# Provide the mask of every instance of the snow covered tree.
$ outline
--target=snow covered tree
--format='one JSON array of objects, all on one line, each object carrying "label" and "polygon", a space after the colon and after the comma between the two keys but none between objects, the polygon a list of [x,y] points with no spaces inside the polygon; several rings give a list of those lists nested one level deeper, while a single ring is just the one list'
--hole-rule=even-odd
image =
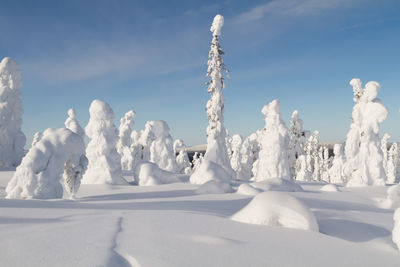
[{"label": "snow covered tree", "polygon": [[332,166],[330,168],[328,172],[329,174],[329,178],[331,183],[343,183],[347,180],[346,179],[344,171],[344,166],[345,160],[343,155],[342,146],[341,144],[335,144],[334,147],[334,157],[332,162]]},{"label": "snow covered tree", "polygon": [[124,116],[120,120],[119,135],[119,139],[116,146],[118,152],[121,158],[121,164],[122,170],[133,170],[135,165],[135,160],[131,146],[132,145],[132,141],[131,137],[132,133],[132,128],[134,124],[133,118],[135,118],[136,114],[133,110],[129,110],[131,111],[126,112]]},{"label": "snow covered tree", "polygon": [[44,199],[49,198],[62,198],[63,194],[63,188],[60,182],[62,176],[64,179],[65,190],[72,196],[76,193],[80,185],[81,178],[86,169],[87,163],[87,159],[85,156],[85,145],[81,136],[65,128],[59,129],[47,129],[44,133],[40,141],[31,148],[20,164],[6,188],[7,198],[15,198],[19,199],[34,198]]},{"label": "snow covered tree", "polygon": [[160,120],[158,121],[154,121],[152,125],[152,129],[155,137],[155,140],[151,143],[150,148],[150,161],[158,165],[160,169],[165,170],[171,172],[178,172],[178,167],[176,163],[176,158],[173,149],[173,140],[170,134],[170,129],[168,125],[165,121]]},{"label": "snow covered tree", "polygon": [[329,177],[329,173],[328,172],[330,167],[329,150],[325,145],[322,149],[323,153],[322,154],[321,163],[322,161],[321,172],[321,180],[322,180],[329,183],[330,181]]},{"label": "snow covered tree", "polygon": [[291,179],[289,165],[289,161],[287,151],[289,140],[288,132],[286,127],[280,116],[280,104],[278,100],[274,100],[270,103],[262,108],[262,112],[265,116],[265,127],[261,135],[260,140],[261,149],[259,155],[259,159],[257,163],[257,173],[255,177],[255,181],[261,181],[273,178]]},{"label": "snow covered tree", "polygon": [[210,79],[208,83],[208,91],[211,95],[210,99],[207,103],[206,107],[209,124],[207,128],[207,147],[202,164],[190,177],[190,183],[202,184],[211,180],[230,180],[236,177],[235,171],[231,168],[226,145],[226,131],[224,125],[224,97],[222,92],[225,87],[224,78],[223,74],[225,67],[222,57],[223,53],[222,49],[219,43],[219,39],[224,21],[223,15],[216,15],[210,29],[213,35],[209,57],[207,75]]},{"label": "snow covered tree", "polygon": [[245,139],[242,144],[240,151],[240,162],[241,166],[240,170],[237,174],[237,178],[239,179],[248,180],[252,177],[253,177],[252,171],[252,167],[255,159],[251,142],[249,138],[245,138]]},{"label": "snow covered tree", "polygon": [[388,174],[387,164],[388,162],[388,142],[387,142],[390,137],[391,136],[387,133],[385,133],[382,138],[381,141],[381,147],[383,155],[383,166],[386,174]]},{"label": "snow covered tree", "polygon": [[174,146],[173,144],[174,149],[174,153],[176,156],[176,160],[178,167],[178,172],[181,173],[185,174],[189,174],[193,171],[192,170],[191,164],[187,153],[186,146],[183,141],[184,140],[178,139],[174,141]]},{"label": "snow covered tree", "polygon": [[288,151],[289,155],[289,162],[291,170],[292,175],[295,175],[296,165],[296,160],[299,156],[304,154],[304,148],[305,140],[303,132],[303,121],[299,118],[297,109],[292,114],[289,129],[288,128],[289,138],[290,138]]},{"label": "snow covered tree", "polygon": [[307,166],[306,157],[305,155],[301,155],[297,158],[296,163],[296,175],[295,179],[299,181],[311,181],[312,177],[312,173],[308,170]]},{"label": "snow covered tree", "polygon": [[231,150],[232,152],[230,160],[231,165],[233,169],[236,173],[240,173],[241,171],[242,166],[241,161],[241,153],[240,153],[242,145],[242,138],[240,135],[236,134],[232,136],[231,141]]},{"label": "snow covered tree", "polygon": [[350,83],[353,87],[354,91],[358,92],[357,97],[358,101],[354,107],[352,115],[353,123],[346,142],[346,148],[348,148],[347,141],[350,148],[345,154],[349,156],[348,160],[352,169],[346,173],[348,176],[348,186],[381,185],[385,185],[386,175],[383,166],[383,155],[380,142],[379,133],[379,124],[385,120],[389,112],[379,99],[376,98],[381,87],[379,83],[374,81],[368,82],[363,90],[356,89],[362,84],[357,80],[353,79]]},{"label": "snow covered tree", "polygon": [[24,154],[24,147],[26,142],[26,138],[21,130],[23,110],[20,89],[22,86],[21,72],[17,63],[12,59],[6,56],[0,63],[0,167],[7,167],[19,165]]},{"label": "snow covered tree", "polygon": [[142,160],[145,161],[150,161],[150,147],[151,143],[155,140],[154,132],[153,131],[153,127],[154,121],[147,121],[145,125],[145,129],[141,131],[140,136],[138,143],[142,145]]},{"label": "snow covered tree", "polygon": [[40,132],[36,132],[33,137],[33,141],[32,142],[31,147],[35,146],[40,140],[42,137],[42,133]]},{"label": "snow covered tree", "polygon": [[68,110],[68,116],[69,116],[65,122],[65,127],[75,133],[83,137],[85,136],[84,130],[82,128],[76,119],[76,115],[75,110],[71,108],[71,109]]},{"label": "snow covered tree", "polygon": [[398,145],[397,143],[393,143],[388,153],[387,164],[387,181],[389,184],[393,184],[397,182],[397,176],[399,151],[398,149]]},{"label": "snow covered tree", "polygon": [[87,135],[90,139],[86,150],[86,154],[89,162],[87,171],[83,177],[82,183],[87,184],[126,184],[126,180],[122,177],[121,164],[121,159],[116,149],[116,145],[118,138],[118,132],[114,124],[114,113],[110,106],[106,102],[99,100],[94,100],[91,104],[89,109],[90,117],[88,124],[85,129]]}]

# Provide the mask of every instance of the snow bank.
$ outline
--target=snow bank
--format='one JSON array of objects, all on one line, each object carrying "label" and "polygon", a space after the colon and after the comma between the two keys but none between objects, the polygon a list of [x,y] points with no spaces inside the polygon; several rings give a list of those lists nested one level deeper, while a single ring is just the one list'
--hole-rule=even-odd
[{"label": "snow bank", "polygon": [[394,185],[388,188],[387,193],[387,198],[382,201],[378,203],[378,206],[382,208],[389,209],[400,207],[400,184],[396,184],[398,185]]},{"label": "snow bank", "polygon": [[60,129],[47,129],[43,134],[41,140],[32,147],[17,168],[15,173],[6,188],[7,198],[37,198],[41,199],[50,198],[62,198],[63,194],[63,188],[60,182],[61,177],[63,174],[65,188],[67,192],[73,196],[80,186],[80,182],[82,175],[86,170],[87,162],[85,155],[85,146],[82,137],[67,129],[62,128]]},{"label": "snow bank", "polygon": [[244,195],[247,195],[254,196],[263,191],[259,189],[252,186],[248,184],[241,184],[238,188],[236,193]]},{"label": "snow bank", "polygon": [[232,216],[231,219],[239,222],[272,226],[280,226],[290,228],[315,231],[318,232],[319,230],[318,224],[316,219],[312,212],[298,199],[290,195],[278,192],[265,192],[256,195],[250,203]]},{"label": "snow bank", "polygon": [[329,192],[338,192],[340,191],[337,185],[332,184],[328,184],[323,186],[320,188],[320,191]]},{"label": "snow bank", "polygon": [[392,235],[393,242],[396,244],[400,251],[400,208],[399,208],[395,211],[394,215],[393,220],[394,218],[394,227]]},{"label": "snow bank", "polygon": [[87,147],[86,152],[89,162],[88,168],[83,178],[82,183],[87,184],[127,184],[127,183],[122,176],[121,163],[121,159],[116,149],[116,145],[118,138],[118,132],[113,122],[114,118],[114,113],[110,106],[106,102],[99,100],[94,100],[91,104],[89,109],[90,117],[89,122],[85,129],[87,136],[91,139]]},{"label": "snow bank", "polygon": [[251,184],[254,187],[260,189],[264,191],[275,191],[296,192],[300,192],[304,191],[302,187],[298,184],[292,181],[284,179],[276,178],[272,178],[274,179],[270,179],[263,181],[259,182],[255,182]]},{"label": "snow bank", "polygon": [[17,63],[12,59],[6,56],[0,63],[0,167],[6,167],[17,166],[19,165],[24,154],[24,147],[26,142],[26,138],[21,130],[23,110],[20,89],[22,86],[21,72]]},{"label": "snow bank", "polygon": [[229,183],[215,180],[211,180],[201,185],[195,192],[197,194],[216,194],[231,193],[234,191],[233,190]]},{"label": "snow bank", "polygon": [[157,164],[149,162],[140,162],[136,167],[134,171],[134,176],[140,186],[149,186],[156,185],[173,183],[180,182],[185,182],[188,180],[188,176],[173,173],[160,169]]},{"label": "snow bank", "polygon": [[227,182],[231,180],[231,175],[222,167],[218,164],[215,163],[211,161],[209,161],[203,158],[201,161],[200,165],[196,168],[194,172],[190,177],[190,183],[195,184],[203,184],[211,180],[215,180]]}]

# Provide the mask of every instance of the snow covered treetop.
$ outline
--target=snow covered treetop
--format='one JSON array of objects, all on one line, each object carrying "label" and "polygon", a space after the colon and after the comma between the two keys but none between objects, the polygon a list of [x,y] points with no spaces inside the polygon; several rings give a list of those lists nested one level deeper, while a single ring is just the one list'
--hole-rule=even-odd
[{"label": "snow covered treetop", "polygon": [[8,87],[12,89],[18,89],[22,87],[22,79],[21,72],[17,63],[12,59],[8,57],[5,57],[0,63],[0,86],[4,86]]},{"label": "snow covered treetop", "polygon": [[378,82],[374,81],[371,81],[367,83],[365,88],[364,93],[365,96],[367,101],[370,102],[374,100],[377,96],[377,95],[381,88],[381,86]]},{"label": "snow covered treetop", "polygon": [[91,104],[89,110],[91,120],[92,119],[99,121],[106,119],[107,120],[113,120],[114,118],[114,113],[110,106],[105,102],[100,100],[95,99]]},{"label": "snow covered treetop", "polygon": [[273,100],[273,101],[269,103],[270,104],[264,106],[261,112],[266,116],[269,114],[275,114],[280,112],[280,102],[277,100]]},{"label": "snow covered treetop", "polygon": [[168,125],[165,121],[160,120],[158,121],[154,121],[152,125],[152,127],[154,134],[156,137],[157,138],[165,137],[169,135],[170,131],[170,129]]},{"label": "snow covered treetop", "polygon": [[75,119],[76,118],[76,114],[74,109],[70,108],[72,109],[69,109],[67,113],[68,113],[68,115],[71,119]]},{"label": "snow covered treetop", "polygon": [[210,30],[214,34],[212,35],[217,36],[221,35],[221,29],[224,23],[224,18],[223,16],[218,14],[218,15],[215,16],[211,27]]}]

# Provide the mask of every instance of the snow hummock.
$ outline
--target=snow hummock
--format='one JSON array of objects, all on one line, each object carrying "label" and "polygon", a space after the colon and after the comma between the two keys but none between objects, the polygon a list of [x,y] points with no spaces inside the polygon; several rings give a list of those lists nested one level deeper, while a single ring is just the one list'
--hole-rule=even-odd
[{"label": "snow hummock", "polygon": [[304,190],[303,189],[300,185],[293,181],[285,179],[276,178],[273,178],[265,180],[259,182],[255,182],[251,183],[252,186],[258,189],[260,189],[264,191],[276,191],[297,192],[301,192]]},{"label": "snow hummock", "polygon": [[85,133],[83,129],[80,125],[76,118],[76,114],[74,108],[73,110],[72,108],[68,110],[68,117],[64,124],[65,124],[65,128],[66,128],[79,135],[82,137],[86,136],[85,135]]},{"label": "snow hummock", "polygon": [[378,205],[380,207],[386,209],[390,209],[400,207],[400,184],[395,184],[397,185],[390,186],[387,190],[387,196],[384,200],[379,202]]},{"label": "snow hummock", "polygon": [[249,204],[230,217],[232,220],[245,223],[265,225],[268,226],[278,226],[297,229],[308,230],[318,232],[319,230],[317,221],[314,215],[305,204],[293,196],[279,192],[264,192],[255,196]]},{"label": "snow hummock", "polygon": [[21,72],[17,63],[12,59],[6,56],[0,63],[0,167],[10,167],[19,165],[24,154],[24,147],[26,142],[26,138],[24,134],[21,130],[23,110],[20,89],[22,86]]},{"label": "snow hummock", "polygon": [[223,182],[216,180],[211,180],[201,185],[195,192],[197,194],[217,194],[232,193],[233,191],[233,189],[228,182]]},{"label": "snow hummock", "polygon": [[217,164],[212,161],[208,161],[203,158],[200,163],[198,167],[195,166],[195,170],[194,172],[190,177],[190,182],[194,184],[203,184],[211,180],[218,180],[223,182],[227,182],[231,180],[231,176],[230,175],[224,168]]},{"label": "snow hummock", "polygon": [[63,194],[63,188],[60,182],[62,175],[64,179],[65,190],[72,196],[76,193],[80,185],[81,178],[87,167],[87,160],[85,156],[85,146],[83,140],[80,135],[76,134],[69,130],[64,128],[58,129],[50,129],[45,131],[41,140],[32,147],[17,168],[15,174],[8,184],[6,189],[7,197],[11,199],[18,198],[26,199],[27,198],[36,198],[40,199],[53,198],[62,198]]},{"label": "snow hummock", "polygon": [[127,184],[127,183],[122,176],[121,163],[121,159],[116,149],[116,145],[118,138],[118,132],[114,124],[114,113],[110,106],[106,102],[99,100],[94,100],[91,104],[89,109],[90,117],[88,124],[85,129],[87,135],[90,139],[86,149],[86,154],[89,161],[88,169],[83,177],[82,182],[84,184]]},{"label": "snow hummock", "polygon": [[173,183],[187,181],[188,177],[187,176],[173,173],[160,169],[158,165],[154,163],[148,162],[142,162],[138,163],[134,171],[134,176],[140,186],[151,186],[156,185]]},{"label": "snow hummock", "polygon": [[259,189],[252,186],[252,185],[245,183],[244,183],[240,185],[237,190],[236,193],[244,195],[247,195],[254,196],[263,191]]},{"label": "snow hummock", "polygon": [[328,184],[323,186],[319,189],[322,191],[329,192],[338,192],[340,191],[337,185],[333,184]]},{"label": "snow hummock", "polygon": [[394,219],[394,228],[392,233],[392,237],[393,241],[397,246],[400,251],[400,208],[397,208],[395,211],[393,219]]},{"label": "snow hummock", "polygon": [[287,148],[289,143],[289,138],[287,129],[280,115],[280,104],[278,100],[274,100],[270,103],[262,108],[262,112],[265,116],[265,127],[261,134],[260,141],[261,149],[259,153],[259,158],[256,164],[257,172],[256,171],[255,181],[261,181],[273,178],[291,179]]}]

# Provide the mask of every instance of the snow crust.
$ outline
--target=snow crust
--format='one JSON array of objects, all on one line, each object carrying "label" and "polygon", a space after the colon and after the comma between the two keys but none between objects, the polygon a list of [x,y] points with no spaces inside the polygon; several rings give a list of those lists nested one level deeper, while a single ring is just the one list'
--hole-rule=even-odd
[{"label": "snow crust", "polygon": [[114,113],[110,106],[106,102],[99,100],[94,100],[89,107],[90,118],[88,124],[85,129],[87,135],[90,139],[86,149],[86,154],[89,161],[88,169],[82,179],[82,183],[87,184],[127,184],[127,183],[122,176],[121,163],[121,159],[116,149],[116,145],[118,138],[118,132],[114,124]]},{"label": "snow crust", "polygon": [[245,223],[257,224],[269,226],[278,226],[297,229],[308,230],[318,232],[319,230],[317,221],[313,213],[308,208],[306,205],[296,198],[287,194],[278,192],[265,192],[256,195],[250,203],[231,217],[232,220]]},{"label": "snow crust", "polygon": [[80,181],[87,166],[87,159],[85,156],[85,146],[82,137],[67,129],[50,129],[45,131],[41,140],[32,147],[23,159],[21,164],[18,166],[14,175],[6,187],[7,198],[14,199],[23,199],[36,198],[40,199],[53,198],[62,198],[63,194],[63,188],[60,182],[62,175],[64,179],[65,190],[72,196],[76,193],[80,185]]},{"label": "snow crust", "polygon": [[0,167],[10,167],[19,165],[24,154],[24,147],[26,142],[26,138],[21,130],[23,110],[20,89],[22,86],[21,72],[17,63],[12,59],[8,57],[4,57],[0,63]]}]

